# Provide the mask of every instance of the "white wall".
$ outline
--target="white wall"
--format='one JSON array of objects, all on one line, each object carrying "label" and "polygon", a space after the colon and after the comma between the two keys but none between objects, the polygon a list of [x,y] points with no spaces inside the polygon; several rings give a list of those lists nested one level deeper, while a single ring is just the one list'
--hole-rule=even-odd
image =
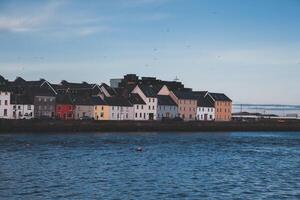
[{"label": "white wall", "polygon": [[13,116],[12,115],[10,107],[10,102],[11,94],[10,92],[6,92],[0,91],[0,118],[9,119]]},{"label": "white wall", "polygon": [[34,105],[32,104],[27,105],[17,104],[11,104],[10,108],[12,115],[11,119],[33,119],[34,117]]},{"label": "white wall", "polygon": [[[215,120],[215,109],[212,107],[197,107],[197,112],[196,116],[197,120],[204,121],[212,121]],[[207,117],[207,119],[205,120],[205,114]]]},{"label": "white wall", "polygon": [[133,120],[134,110],[133,112],[133,107],[131,106],[132,107],[120,106],[111,106],[110,105],[109,110],[110,115],[109,120]]},{"label": "white wall", "polygon": [[135,104],[133,105],[134,111],[134,120],[147,120],[147,118],[148,108],[146,104],[142,105],[144,104]]}]

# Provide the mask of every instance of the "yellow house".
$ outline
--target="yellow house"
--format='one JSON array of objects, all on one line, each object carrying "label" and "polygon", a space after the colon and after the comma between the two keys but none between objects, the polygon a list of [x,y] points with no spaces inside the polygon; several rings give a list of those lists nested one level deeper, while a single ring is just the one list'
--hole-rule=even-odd
[{"label": "yellow house", "polygon": [[109,120],[110,113],[109,112],[109,106],[99,97],[93,97],[94,111],[94,119],[97,120]]}]

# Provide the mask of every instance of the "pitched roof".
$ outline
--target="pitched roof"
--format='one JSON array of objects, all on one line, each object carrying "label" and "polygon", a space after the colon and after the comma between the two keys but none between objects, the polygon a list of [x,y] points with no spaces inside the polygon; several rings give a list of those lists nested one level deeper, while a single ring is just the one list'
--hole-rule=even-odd
[{"label": "pitched roof", "polygon": [[128,99],[131,104],[138,104],[145,105],[146,104],[142,98],[141,98],[139,94],[132,93],[130,94]]},{"label": "pitched roof", "polygon": [[139,87],[145,95],[147,97],[155,97],[157,96],[155,91],[154,90],[152,86],[144,85],[139,85]]},{"label": "pitched roof", "polygon": [[194,94],[193,92],[189,91],[173,91],[174,95],[179,99],[187,99],[196,100],[197,98]]},{"label": "pitched roof", "polygon": [[57,95],[56,99],[56,103],[59,104],[74,104],[75,102],[75,98],[72,96],[68,94],[66,95]]},{"label": "pitched roof", "polygon": [[33,97],[27,94],[28,95],[20,95],[12,94],[11,97],[11,104],[29,105],[30,105],[34,104],[34,100]]},{"label": "pitched roof", "polygon": [[104,100],[108,105],[113,106],[122,106],[131,107],[132,105],[126,98],[118,96],[114,96],[116,97],[105,97]]},{"label": "pitched roof", "polygon": [[224,94],[222,93],[209,93],[211,92],[207,93],[211,96],[214,101],[228,101],[232,102],[232,100]]},{"label": "pitched roof", "polygon": [[111,87],[104,83],[103,82],[100,86],[100,87],[104,87],[105,89],[109,94],[110,95],[112,96],[117,95],[117,92]]},{"label": "pitched roof", "polygon": [[104,103],[106,102],[99,97],[91,97],[91,98],[93,105],[107,105],[107,103]]},{"label": "pitched roof", "polygon": [[203,96],[199,96],[197,99],[197,106],[200,107],[214,107],[214,106],[213,102],[209,101],[208,99]]},{"label": "pitched roof", "polygon": [[158,100],[158,105],[166,105],[173,106],[177,106],[177,105],[170,96],[166,95],[159,95],[157,96]]}]

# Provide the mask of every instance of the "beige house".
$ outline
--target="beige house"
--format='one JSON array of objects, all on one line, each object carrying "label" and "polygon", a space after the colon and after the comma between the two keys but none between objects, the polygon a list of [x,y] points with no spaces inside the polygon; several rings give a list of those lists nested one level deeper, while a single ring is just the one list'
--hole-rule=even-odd
[{"label": "beige house", "polygon": [[197,99],[194,95],[192,91],[171,91],[170,93],[170,97],[175,101],[178,106],[178,117],[182,118],[183,120],[188,121],[196,120],[197,104]]}]

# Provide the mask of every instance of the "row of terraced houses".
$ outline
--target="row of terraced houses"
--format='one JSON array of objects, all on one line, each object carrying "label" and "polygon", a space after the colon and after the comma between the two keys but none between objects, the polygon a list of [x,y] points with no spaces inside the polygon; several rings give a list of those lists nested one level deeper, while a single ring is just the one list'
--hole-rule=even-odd
[{"label": "row of terraced houses", "polygon": [[72,83],[65,80],[58,84],[51,83],[44,79],[36,81],[27,81],[20,77],[17,78],[13,81],[9,81],[0,75],[0,118],[11,119],[50,119],[73,120],[85,119],[96,120],[151,120],[174,119],[181,119],[185,121],[199,120],[200,121],[231,121],[232,100],[223,93],[216,93],[205,91],[193,91],[192,89],[184,87],[183,83],[176,81],[165,81],[157,79],[153,77],[144,77],[140,78],[134,74],[128,74],[120,79],[110,79],[110,86],[104,83],[100,84],[91,84],[86,82],[78,83]]}]

